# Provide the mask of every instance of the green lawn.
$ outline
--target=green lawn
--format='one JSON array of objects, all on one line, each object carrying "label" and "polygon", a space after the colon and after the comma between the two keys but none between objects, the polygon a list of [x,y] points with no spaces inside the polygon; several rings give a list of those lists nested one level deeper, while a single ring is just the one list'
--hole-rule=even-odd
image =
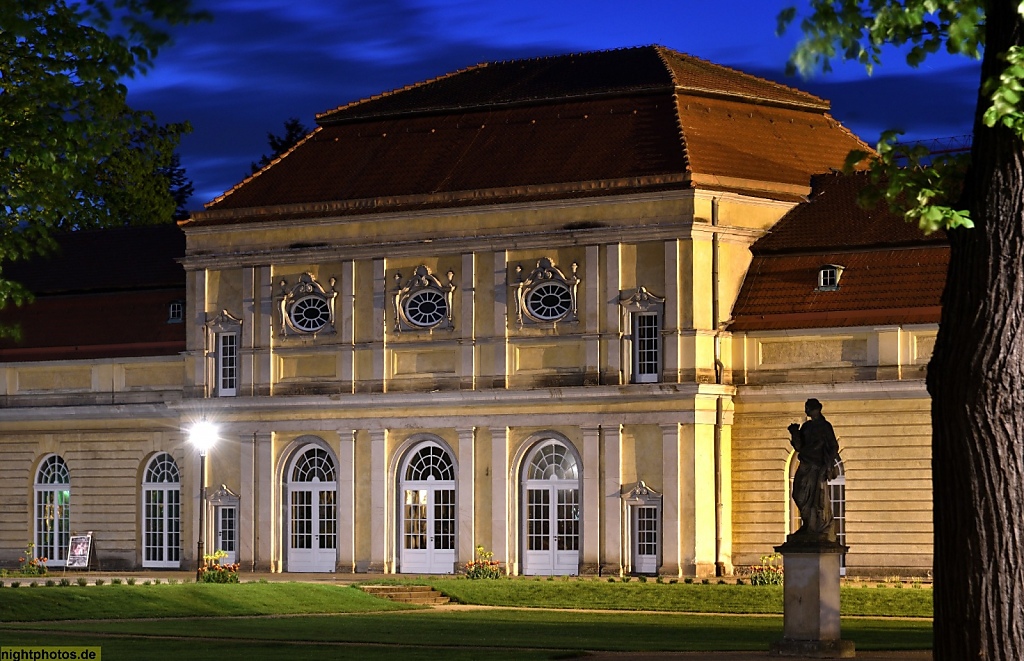
[{"label": "green lawn", "polygon": [[[360,659],[393,656],[404,659],[570,659],[582,651],[649,651],[764,650],[782,635],[782,618],[778,615],[703,615],[668,611],[695,610],[693,603],[718,611],[731,602],[738,612],[768,611],[773,600],[782,598],[777,590],[742,586],[562,581],[445,579],[428,581],[464,601],[505,602],[503,606],[541,606],[546,598],[564,606],[627,609],[619,612],[491,608],[476,610],[438,610],[406,607],[370,597],[351,587],[296,583],[208,585],[107,586],[0,589],[0,647],[11,645],[100,646],[105,660],[145,658],[159,660],[202,659],[251,661],[262,658],[305,658]],[[931,620],[846,618],[843,623],[844,638],[853,639],[859,650],[931,648]],[[857,608],[876,607],[884,613],[920,609],[919,600],[932,594],[927,590],[852,590],[865,594]],[[635,612],[646,599],[658,603],[657,612]]]},{"label": "green lawn", "polygon": [[[783,614],[783,594],[781,586],[759,586],[724,584],[675,584],[648,582],[613,583],[589,579],[562,578],[554,580],[534,579],[469,580],[464,578],[430,578],[419,581],[434,587],[460,603],[499,606],[661,611],[705,613]],[[841,589],[841,614],[848,615],[892,617],[932,617],[932,591],[928,589],[884,589],[848,587]]]}]

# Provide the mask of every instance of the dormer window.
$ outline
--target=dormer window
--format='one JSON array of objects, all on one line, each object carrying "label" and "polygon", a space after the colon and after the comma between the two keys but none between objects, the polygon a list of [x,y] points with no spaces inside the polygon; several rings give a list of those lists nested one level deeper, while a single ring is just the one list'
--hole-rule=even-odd
[{"label": "dormer window", "polygon": [[169,304],[168,313],[168,318],[167,323],[183,323],[183,313],[184,305],[183,301],[174,301]]},{"label": "dormer window", "polygon": [[817,290],[822,291],[835,291],[839,289],[839,280],[845,267],[838,265],[825,265],[820,268],[818,274],[818,283]]}]

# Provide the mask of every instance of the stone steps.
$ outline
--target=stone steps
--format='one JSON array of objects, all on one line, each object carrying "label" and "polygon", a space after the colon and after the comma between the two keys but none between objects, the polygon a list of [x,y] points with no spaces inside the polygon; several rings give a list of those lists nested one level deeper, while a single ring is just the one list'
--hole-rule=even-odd
[{"label": "stone steps", "polygon": [[358,588],[373,596],[403,603],[426,605],[441,605],[449,603],[449,599],[440,592],[424,585],[363,585]]}]

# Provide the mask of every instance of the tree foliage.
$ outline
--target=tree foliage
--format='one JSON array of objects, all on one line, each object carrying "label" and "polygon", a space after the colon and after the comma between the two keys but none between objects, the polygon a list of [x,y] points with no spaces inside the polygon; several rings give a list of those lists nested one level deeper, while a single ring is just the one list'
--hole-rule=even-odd
[{"label": "tree foliage", "polygon": [[271,155],[262,155],[259,161],[251,164],[251,172],[254,173],[266,166],[300,142],[309,133],[309,129],[296,117],[291,117],[284,122],[284,133],[280,136],[270,132],[267,133],[268,144],[271,150]]},{"label": "tree foliage", "polygon": [[[907,47],[906,62],[914,68],[938,50],[978,59],[984,46],[984,3],[979,1],[937,0],[810,0],[810,13],[800,21],[803,36],[788,64],[788,69],[807,75],[817,70],[830,71],[832,60],[839,58],[859,62],[870,73],[880,64],[884,46]],[[884,186],[883,196],[893,209],[929,233],[942,229],[973,226],[969,211],[958,204],[970,157],[963,154],[932,159],[925,148],[898,145],[899,132],[889,131],[883,134],[877,146],[877,157],[868,162],[874,184]],[[778,32],[783,33],[797,18],[796,6],[779,13]],[[847,162],[848,169],[870,155],[854,151]],[[870,191],[865,202],[872,202]]]},{"label": "tree foliage", "polygon": [[[159,125],[152,113],[136,110],[127,105],[125,79],[147,72],[161,48],[169,43],[168,27],[206,18],[204,13],[193,11],[188,0],[22,0],[0,3],[0,196],[0,263],[24,258],[52,247],[54,232],[136,222],[168,221],[176,210],[166,173],[173,171],[173,151],[188,124]],[[0,308],[10,300],[19,303],[28,296],[20,286],[4,278],[0,270]]]}]

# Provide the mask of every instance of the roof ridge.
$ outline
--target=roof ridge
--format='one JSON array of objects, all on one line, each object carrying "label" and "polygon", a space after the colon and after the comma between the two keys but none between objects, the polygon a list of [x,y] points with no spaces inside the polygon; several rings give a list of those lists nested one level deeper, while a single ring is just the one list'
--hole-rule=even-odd
[{"label": "roof ridge", "polygon": [[[583,50],[525,58],[517,58],[482,62],[437,76],[357,100],[314,115],[317,122],[329,122],[343,112],[409,91],[422,88],[470,72],[496,66],[517,63],[533,63],[557,60],[563,58],[568,58],[619,52],[651,50],[660,55],[657,50],[664,47],[654,44],[630,46],[591,50]],[[531,103],[543,100],[558,100],[564,96],[529,99]],[[670,75],[675,79],[671,67],[666,66]],[[461,108],[457,104],[454,108]],[[451,108],[440,108],[444,110]]]},{"label": "roof ridge", "polygon": [[[204,208],[209,207],[220,202],[244,185],[258,177],[271,167],[279,162],[309,140],[317,133],[323,129],[318,125],[307,135],[291,147],[273,159],[265,165],[214,199],[204,204]],[[192,222],[192,218],[190,217],[178,222],[178,225],[181,226]]]},{"label": "roof ridge", "polygon": [[[682,119],[679,109],[679,98],[673,93],[674,101],[675,101],[673,111],[675,116],[679,140],[683,155],[686,171],[692,172],[689,151]],[[665,54],[665,50],[671,50],[664,46],[660,45],[653,45],[655,51],[665,67],[670,77],[675,88],[679,87],[679,81],[675,71],[669,62]]]},{"label": "roof ridge", "polygon": [[315,114],[315,120],[319,122],[344,111],[383,98],[389,97],[410,90],[422,87],[471,71],[484,68],[497,63],[487,62],[480,62],[475,64],[431,78],[406,85],[400,88],[396,88],[350,102],[329,110]]},{"label": "roof ridge", "polygon": [[[658,45],[659,52],[664,58],[664,51],[669,52],[696,63],[720,70],[725,70],[746,80],[767,84],[777,89],[815,100],[807,105],[827,109],[831,109],[830,101],[801,89],[780,83],[765,77],[755,75],[730,66],[721,64],[695,55],[664,46]],[[707,88],[677,84],[680,88],[692,91],[714,91]],[[723,93],[727,96],[746,96],[737,94]],[[793,102],[780,102],[786,105],[794,105]],[[778,103],[778,100],[770,99],[763,99]],[[677,79],[673,70],[673,79]],[[715,91],[719,94],[723,92]],[[764,98],[759,96],[755,98]]]}]

